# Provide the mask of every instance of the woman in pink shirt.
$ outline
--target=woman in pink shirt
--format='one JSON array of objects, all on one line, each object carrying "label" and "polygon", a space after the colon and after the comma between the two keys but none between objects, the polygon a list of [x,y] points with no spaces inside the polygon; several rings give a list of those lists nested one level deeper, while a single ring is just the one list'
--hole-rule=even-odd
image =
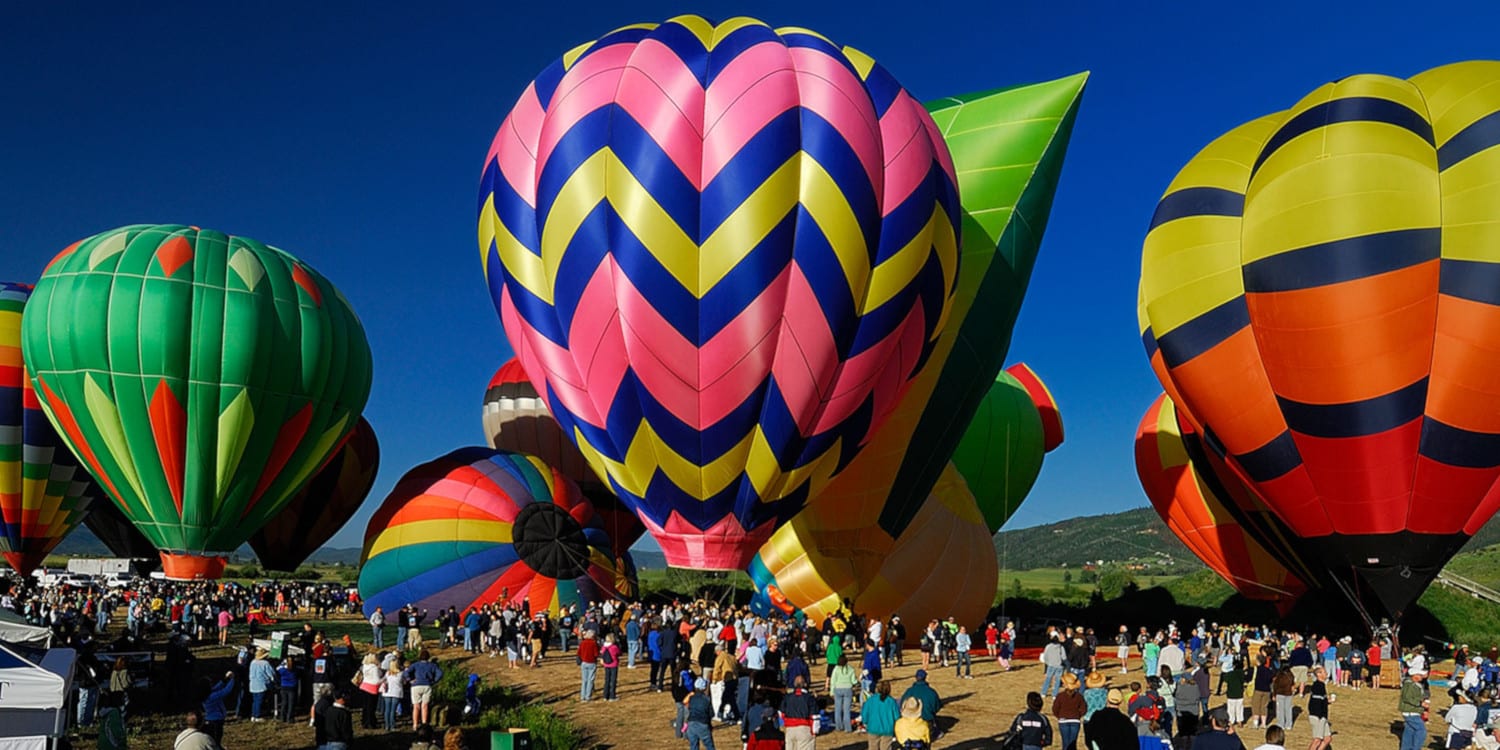
[{"label": "woman in pink shirt", "polygon": [[613,633],[605,636],[604,645],[600,648],[598,661],[604,672],[604,701],[617,701],[617,685],[620,649],[616,643]]},{"label": "woman in pink shirt", "polygon": [[219,646],[226,646],[228,637],[230,625],[233,621],[233,616],[227,608],[222,608],[219,612],[217,617],[218,637]]}]

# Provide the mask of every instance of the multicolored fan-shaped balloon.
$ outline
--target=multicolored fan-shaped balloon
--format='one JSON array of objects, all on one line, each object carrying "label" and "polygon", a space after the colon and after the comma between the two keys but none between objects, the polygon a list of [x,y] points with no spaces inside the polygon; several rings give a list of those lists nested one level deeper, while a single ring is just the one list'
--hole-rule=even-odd
[{"label": "multicolored fan-shaped balloon", "polygon": [[100,500],[98,488],[45,418],[26,375],[21,342],[23,313],[33,292],[31,286],[0,281],[0,519],[0,554],[23,577],[41,565],[48,553],[83,520],[91,505]]},{"label": "multicolored fan-shaped balloon", "polygon": [[1404,80],[1381,75],[1353,75],[1317,88],[1290,109],[1243,124],[1211,143],[1183,167],[1157,206],[1143,249],[1139,317],[1148,355],[1169,396],[1298,536],[1308,539],[1321,584],[1346,592],[1371,624],[1383,613],[1401,615],[1464,542],[1500,508],[1500,382],[1493,377],[1500,355],[1500,141],[1493,125],[1500,112],[1500,62],[1480,61],[1443,66]]},{"label": "multicolored fan-shaped balloon", "polygon": [[412,469],[403,477],[371,519],[366,532],[358,586],[368,614],[379,606],[390,612],[408,604],[427,609],[527,602],[531,610],[557,613],[562,606],[617,598],[615,558],[601,520],[574,483],[558,470],[533,457],[476,447],[464,448]]},{"label": "multicolored fan-shaped balloon", "polygon": [[[1247,598],[1276,602],[1285,613],[1306,590],[1306,586],[1256,535],[1253,527],[1242,523],[1240,509],[1253,493],[1237,476],[1217,474],[1211,466],[1193,459],[1173,402],[1164,394],[1156,399],[1143,417],[1135,439],[1135,455],[1139,479],[1154,509],[1172,531],[1196,556]],[[1231,490],[1242,497],[1230,497]]]},{"label": "multicolored fan-shaped balloon", "polygon": [[359,509],[373,487],[379,468],[379,445],[372,427],[362,416],[342,446],[329,461],[286,505],[283,510],[247,540],[265,570],[292,572],[345,525]]},{"label": "multicolored fan-shaped balloon", "polygon": [[499,368],[489,383],[483,405],[483,423],[487,441],[492,448],[535,456],[552,466],[577,483],[601,517],[614,545],[615,554],[623,556],[646,531],[634,512],[617,499],[607,484],[599,480],[573,442],[565,435],[528,379],[518,360],[512,358]]},{"label": "multicolored fan-shaped balloon", "polygon": [[281,251],[250,239],[182,225],[137,225],[104,232],[65,249],[44,271],[22,324],[27,365],[40,402],[54,426],[115,503],[161,551],[166,575],[174,579],[220,576],[227,556],[278,512],[327,460],[362,413],[371,384],[371,356],[361,324],[343,296],[311,267]]},{"label": "multicolored fan-shaped balloon", "polygon": [[953,163],[932,119],[892,76],[867,56],[802,29],[775,29],[746,17],[715,24],[694,15],[630,26],[571,51],[536,77],[500,127],[483,168],[478,236],[491,293],[515,352],[557,420],[619,497],[638,512],[673,566],[743,569],[762,542],[852,458],[891,412],[930,354],[948,313],[958,272],[959,205]]}]

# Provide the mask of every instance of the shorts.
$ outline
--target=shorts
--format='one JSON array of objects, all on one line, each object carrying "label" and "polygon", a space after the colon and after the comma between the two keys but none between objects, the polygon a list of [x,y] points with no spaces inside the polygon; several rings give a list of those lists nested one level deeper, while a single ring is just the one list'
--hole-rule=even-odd
[{"label": "shorts", "polygon": [[1256,690],[1251,696],[1252,714],[1256,716],[1263,716],[1267,714],[1270,700],[1270,695],[1269,691]]},{"label": "shorts", "polygon": [[428,685],[415,685],[411,687],[411,701],[413,705],[421,705],[430,704],[432,696],[432,686]]},{"label": "shorts", "polygon": [[1381,668],[1379,664],[1367,664],[1364,669],[1368,675],[1373,678],[1379,676]]},{"label": "shorts", "polygon": [[1291,669],[1294,679],[1295,685],[1303,685],[1307,683],[1309,668],[1305,666],[1292,666]]},{"label": "shorts", "polygon": [[1326,717],[1309,716],[1309,722],[1313,740],[1331,737],[1331,729],[1329,721]]},{"label": "shorts", "polygon": [[1117,658],[1122,659],[1122,660],[1127,658],[1129,654],[1129,646],[1119,646],[1117,649]]}]

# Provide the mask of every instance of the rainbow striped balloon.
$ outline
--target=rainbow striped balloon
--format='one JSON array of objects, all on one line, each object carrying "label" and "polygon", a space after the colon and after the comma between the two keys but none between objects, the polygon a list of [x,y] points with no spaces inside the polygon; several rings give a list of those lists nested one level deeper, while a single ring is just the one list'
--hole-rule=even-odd
[{"label": "rainbow striped balloon", "polygon": [[475,605],[528,602],[531,610],[557,612],[564,606],[617,598],[615,564],[608,535],[597,513],[572,481],[537,458],[476,447],[461,449],[417,467],[406,473],[371,519],[366,532],[358,586],[368,615],[378,606],[390,613],[407,604],[434,611],[452,606],[462,612]]},{"label": "rainbow striped balloon", "polygon": [[0,517],[0,554],[20,575],[29,575],[70,531],[76,527],[100,495],[97,486],[48,421],[25,374],[21,343],[21,318],[33,288],[23,284],[0,282]]},{"label": "rainbow striped balloon", "polygon": [[930,353],[951,304],[957,270],[958,195],[950,153],[927,111],[869,57],[802,28],[775,29],[747,17],[715,24],[694,15],[624,28],[566,53],[531,83],[497,132],[482,175],[478,237],[491,294],[515,352],[551,411],[600,476],[640,515],[675,567],[742,569],[773,530],[854,457],[895,406]]}]

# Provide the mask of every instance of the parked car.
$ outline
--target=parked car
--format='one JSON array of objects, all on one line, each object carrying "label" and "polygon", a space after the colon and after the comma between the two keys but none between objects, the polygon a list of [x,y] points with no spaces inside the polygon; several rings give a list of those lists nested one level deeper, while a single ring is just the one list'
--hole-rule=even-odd
[{"label": "parked car", "polygon": [[106,574],[103,578],[104,585],[110,588],[124,588],[130,586],[134,579],[133,575],[124,571]]}]

